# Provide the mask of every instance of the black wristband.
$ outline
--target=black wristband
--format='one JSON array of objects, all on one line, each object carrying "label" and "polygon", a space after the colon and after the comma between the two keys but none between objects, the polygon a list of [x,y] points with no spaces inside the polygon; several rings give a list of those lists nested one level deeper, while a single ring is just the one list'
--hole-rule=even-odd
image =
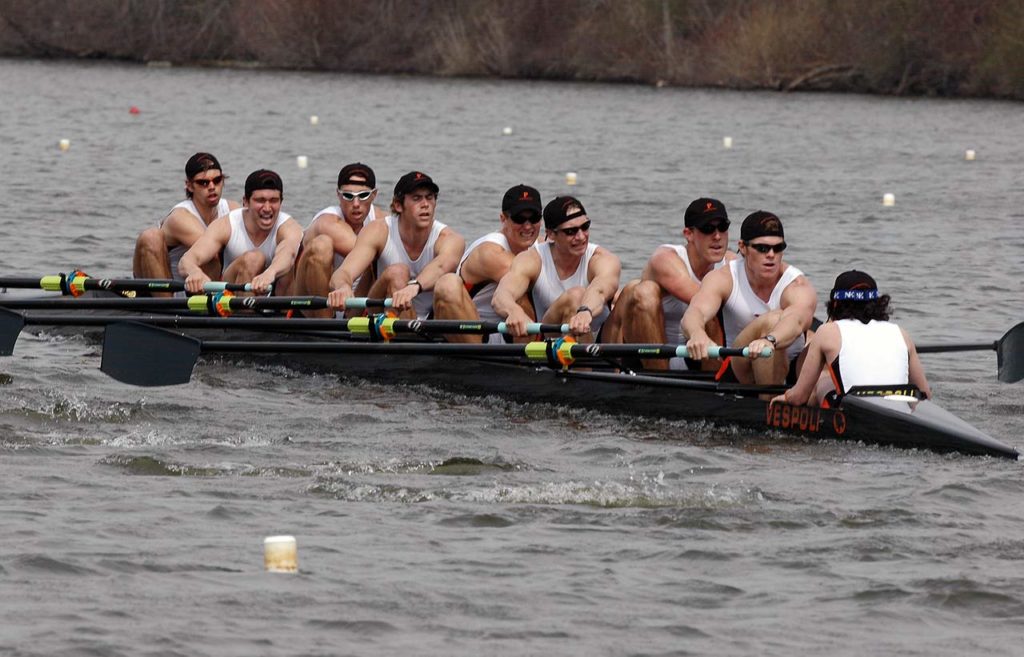
[{"label": "black wristband", "polygon": [[576,313],[585,312],[583,311],[589,312],[592,316],[593,318],[594,314],[594,313],[592,309],[585,305],[582,305],[576,309]]}]

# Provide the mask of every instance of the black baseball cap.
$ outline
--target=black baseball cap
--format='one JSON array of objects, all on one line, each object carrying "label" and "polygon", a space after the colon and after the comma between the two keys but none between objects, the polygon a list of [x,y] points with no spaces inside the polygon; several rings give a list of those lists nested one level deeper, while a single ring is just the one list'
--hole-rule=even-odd
[{"label": "black baseball cap", "polygon": [[505,192],[502,202],[502,210],[507,216],[512,217],[517,215],[526,210],[531,210],[540,216],[542,212],[542,206],[539,193],[535,188],[522,184],[518,184]]},{"label": "black baseball cap", "polygon": [[740,238],[743,242],[748,243],[752,240],[758,237],[769,236],[776,236],[784,238],[784,233],[781,221],[775,214],[761,210],[759,210],[747,216],[742,223]]},{"label": "black baseball cap", "polygon": [[426,188],[431,190],[434,194],[438,194],[439,188],[427,174],[417,171],[411,171],[401,177],[395,185],[394,192],[394,197],[401,197],[408,193],[420,188]]},{"label": "black baseball cap", "polygon": [[278,174],[270,170],[264,169],[260,169],[250,173],[245,182],[244,193],[245,198],[248,199],[254,191],[265,189],[280,191],[283,198],[283,184],[282,180]]},{"label": "black baseball cap", "polygon": [[878,298],[878,291],[876,282],[871,276],[864,272],[856,270],[850,270],[840,274],[836,279],[830,294],[830,300],[837,301],[870,301]]},{"label": "black baseball cap", "polygon": [[186,177],[191,180],[196,175],[208,170],[221,170],[221,166],[216,158],[211,154],[204,152],[197,152],[190,157],[186,163],[185,168]]},{"label": "black baseball cap", "polygon": [[719,201],[715,199],[702,197],[697,199],[690,203],[684,214],[684,223],[685,227],[694,227],[698,228],[702,227],[711,221],[717,219],[728,221],[728,215],[725,206]]},{"label": "black baseball cap", "polygon": [[[588,214],[581,202],[576,198],[569,196],[560,196],[553,199],[544,207],[543,214],[545,226],[548,230],[554,229],[563,223],[574,218]],[[574,206],[578,206],[578,210],[568,210]]]},{"label": "black baseball cap", "polygon": [[[345,184],[365,185],[371,188],[376,188],[375,174],[372,169],[367,165],[360,163],[352,163],[344,166],[340,171],[338,177],[338,189]],[[362,178],[362,180],[352,180],[353,175]]]}]

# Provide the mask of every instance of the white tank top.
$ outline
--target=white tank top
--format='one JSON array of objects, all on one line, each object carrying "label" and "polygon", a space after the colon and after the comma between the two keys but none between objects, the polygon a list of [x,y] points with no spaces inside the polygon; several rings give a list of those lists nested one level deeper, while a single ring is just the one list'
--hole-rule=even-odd
[{"label": "white tank top", "polygon": [[[599,246],[595,243],[590,243],[576,270],[566,279],[560,279],[551,252],[551,242],[543,242],[533,245],[541,257],[541,271],[532,289],[532,299],[538,321],[542,321],[543,316],[554,302],[566,291],[575,287],[586,288],[590,283],[588,275],[590,261]],[[606,304],[599,309],[594,309],[594,315],[591,326],[593,332],[597,334],[610,313]]]},{"label": "white tank top", "polygon": [[[499,322],[503,320],[490,305],[497,286],[497,282],[489,281],[477,290],[471,297],[479,316],[482,321],[490,321]],[[492,232],[474,241],[465,252],[456,272],[461,276],[462,267],[473,251],[480,246],[486,243],[496,244],[507,252],[511,253],[511,249],[504,234],[500,232]]]},{"label": "white tank top", "polygon": [[[435,219],[426,243],[418,259],[414,261],[410,258],[400,238],[398,224],[398,215],[389,215],[386,219],[388,230],[388,237],[385,247],[374,264],[374,271],[378,279],[383,271],[388,267],[397,264],[403,264],[407,266],[412,277],[416,277],[435,258],[434,247],[439,235],[447,225]],[[423,291],[414,298],[413,305],[418,317],[422,319],[428,317],[432,309],[433,297],[433,291]]]},{"label": "white tank top", "polygon": [[[316,214],[304,232],[309,232],[315,225],[322,215],[329,214],[339,217],[344,221],[344,215],[339,205],[335,205],[323,209]],[[377,209],[371,204],[367,217],[364,221],[364,226],[378,218]],[[344,256],[335,252],[334,256],[333,269],[335,270],[340,267],[344,260]],[[352,284],[356,285],[357,281]]]},{"label": "white tank top", "polygon": [[[165,217],[158,221],[158,227],[162,227],[170,215],[177,209],[183,209],[195,217],[198,226],[205,231],[207,225],[202,218],[192,199],[187,199],[175,205],[169,213]],[[179,245],[168,249],[168,254],[173,280],[184,280],[178,270],[178,266],[181,256],[189,249],[183,245]],[[219,217],[229,213],[231,211],[230,206],[227,200],[222,198],[218,203],[216,216]]]},{"label": "white tank top", "polygon": [[[753,292],[747,277],[743,257],[729,262],[729,269],[732,276],[732,292],[723,307],[723,326],[725,337],[725,344],[729,345],[744,328],[757,317],[767,312],[781,308],[781,297],[786,287],[802,274],[801,270],[789,265],[772,291],[767,304]],[[801,334],[786,351],[790,361],[798,356],[804,345],[804,338]]]},{"label": "white tank top", "polygon": [[854,386],[867,385],[907,384],[909,380],[909,355],[907,345],[899,326],[891,322],[872,320],[866,324],[853,318],[835,321],[841,336],[841,346],[838,359],[831,365],[844,393]]},{"label": "white tank top", "polygon": [[[666,342],[670,344],[683,344],[681,327],[680,323],[688,305],[680,299],[670,294],[666,294],[662,299],[662,306],[664,315]],[[688,258],[688,253],[684,245],[663,244],[658,248],[668,248],[674,250],[683,263],[691,280],[696,281],[699,285],[701,281],[695,273]],[[669,360],[669,369],[686,369],[687,367],[684,359],[676,357]],[[727,263],[724,259],[714,264],[713,269],[719,269]]]},{"label": "white tank top", "polygon": [[225,271],[233,261],[248,251],[259,250],[265,257],[265,268],[273,259],[277,244],[277,233],[282,224],[291,219],[290,215],[280,210],[277,219],[268,236],[258,245],[253,243],[244,225],[243,216],[244,208],[239,208],[229,212],[230,232],[229,239],[224,249],[222,266]]}]

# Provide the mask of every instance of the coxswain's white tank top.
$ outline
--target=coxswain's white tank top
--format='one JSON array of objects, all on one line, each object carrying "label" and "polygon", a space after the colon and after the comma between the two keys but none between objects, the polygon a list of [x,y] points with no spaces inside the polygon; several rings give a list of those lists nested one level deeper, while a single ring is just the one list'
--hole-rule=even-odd
[{"label": "coxswain's white tank top", "polygon": [[898,325],[887,321],[870,320],[867,324],[855,319],[845,319],[836,321],[841,337],[841,346],[838,358],[831,364],[834,379],[842,393],[848,392],[852,386],[896,385],[905,384],[909,382],[909,354],[905,339]]}]

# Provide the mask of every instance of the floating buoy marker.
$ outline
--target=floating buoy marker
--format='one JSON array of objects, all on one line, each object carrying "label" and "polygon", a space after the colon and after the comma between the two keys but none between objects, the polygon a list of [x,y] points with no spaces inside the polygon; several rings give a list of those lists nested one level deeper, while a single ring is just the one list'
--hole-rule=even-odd
[{"label": "floating buoy marker", "polygon": [[727,149],[731,149],[733,145],[733,140],[731,136],[727,136],[723,137],[723,147]]},{"label": "floating buoy marker", "polygon": [[965,153],[965,161],[974,161],[976,158],[976,152],[972,149],[968,149]]},{"label": "floating buoy marker", "polygon": [[567,185],[572,186],[577,184],[577,172],[567,172],[565,176],[565,180]]},{"label": "floating buoy marker", "polygon": [[129,113],[133,115],[137,115],[140,114],[140,109],[136,106],[132,105],[134,106],[130,106]]},{"label": "floating buoy marker", "polygon": [[319,117],[316,115],[311,115],[309,119],[311,125],[315,126],[319,124]]},{"label": "floating buoy marker", "polygon": [[58,143],[59,145],[59,149],[63,152],[67,151],[70,147],[70,139],[60,139]]},{"label": "floating buoy marker", "polygon": [[301,155],[296,157],[296,161],[298,168],[303,169],[308,168],[308,160],[307,156]]},{"label": "floating buoy marker", "polygon": [[890,193],[885,193],[883,196],[883,206],[887,207],[891,207],[895,205],[895,198],[894,194]]},{"label": "floating buoy marker", "polygon": [[297,572],[297,545],[295,536],[281,535],[267,537],[264,541],[264,563],[266,572],[277,572],[292,573]]},{"label": "floating buoy marker", "polygon": [[503,128],[502,133],[503,135],[508,136],[513,134],[513,130],[511,126],[507,126]]}]

